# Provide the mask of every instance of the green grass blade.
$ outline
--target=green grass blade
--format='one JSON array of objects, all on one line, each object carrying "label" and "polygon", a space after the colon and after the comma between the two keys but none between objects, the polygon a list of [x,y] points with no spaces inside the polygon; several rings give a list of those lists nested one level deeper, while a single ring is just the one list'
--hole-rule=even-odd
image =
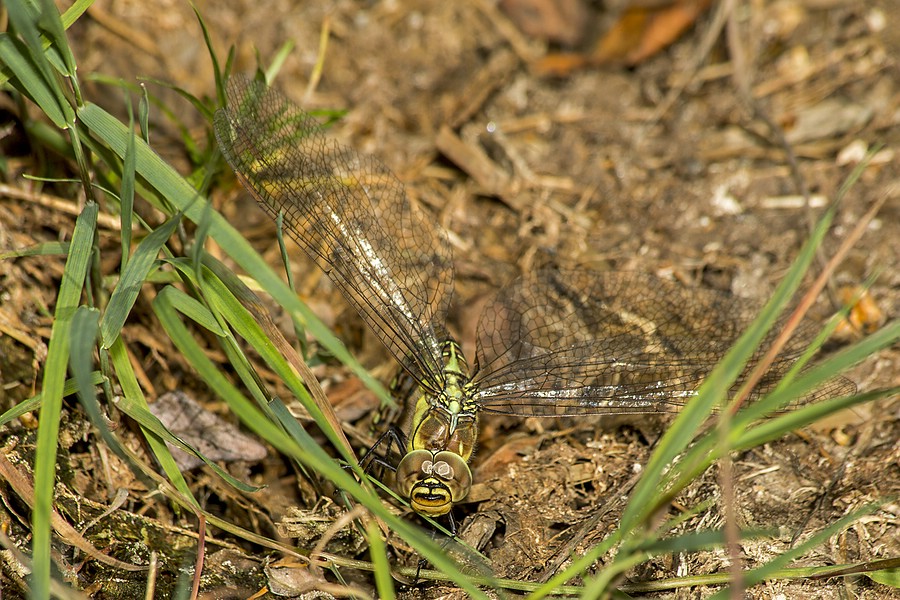
[{"label": "green grass blade", "polygon": [[[79,396],[84,397],[88,395],[93,395],[93,387],[91,383],[93,370],[93,359],[96,339],[98,334],[98,326],[100,314],[96,309],[83,306],[79,306],[72,319],[70,347],[70,370],[73,378],[78,385]],[[101,414],[91,415],[95,423],[100,420]]]},{"label": "green grass blade", "polygon": [[[48,116],[58,128],[68,128],[74,121],[74,111],[57,82],[56,67],[64,69],[64,64],[51,65],[50,57],[59,56],[54,52],[46,52],[38,25],[48,18],[32,5],[22,0],[8,0],[5,4],[11,28],[20,36],[15,42],[9,34],[4,34],[0,44],[0,62],[9,67],[19,81],[20,91],[27,94]],[[56,13],[55,6],[49,9]]]},{"label": "green grass blade", "polygon": [[72,323],[71,334],[70,369],[77,386],[78,397],[89,418],[107,446],[125,462],[129,463],[129,456],[107,425],[107,421],[96,395],[92,370],[99,327],[100,313],[95,309],[82,306],[77,309]]},{"label": "green grass blade", "polygon": [[[754,426],[753,423],[769,415],[780,406],[815,389],[839,373],[876,352],[900,341],[900,321],[889,324],[850,347],[846,348],[806,371],[785,387],[776,390],[767,397],[741,411],[735,418],[733,439],[737,449],[745,449],[771,440],[839,411],[865,402],[869,402],[898,393],[896,388],[877,390],[855,396],[832,398],[777,415]],[[768,405],[769,412],[760,413],[757,404]]]},{"label": "green grass blade", "polygon": [[[263,412],[268,412],[269,397],[264,390],[264,385],[235,339],[228,325],[228,319],[222,316],[219,311],[213,312],[217,302],[214,297],[206,305],[175,288],[167,288],[161,291],[167,303],[179,312],[217,335],[229,363],[235,370],[240,379]],[[183,277],[195,290],[200,290],[208,299],[211,294],[205,287],[206,278],[199,278],[193,262],[176,259],[170,262],[181,273]],[[300,393],[305,395],[305,389],[300,388]]]},{"label": "green grass blade", "polygon": [[[215,297],[216,292],[208,290],[207,281],[215,276],[205,268],[197,269],[195,260],[173,259],[168,262],[176,268],[181,277],[203,296],[204,303],[176,289],[166,289],[165,293],[171,295],[168,299],[178,311],[217,335],[229,361],[260,406],[264,411],[269,400],[267,395],[263,393],[263,385],[236,341],[228,323],[229,319],[217,308],[223,303]],[[237,276],[222,267],[224,273],[237,280]],[[201,259],[211,262],[216,262],[205,254]],[[306,394],[305,389],[301,389],[300,394]]]},{"label": "green grass blade", "polygon": [[67,31],[93,4],[95,0],[77,0],[62,14],[61,19],[63,26]]},{"label": "green grass blade", "polygon": [[[218,336],[224,337],[230,334],[224,329],[207,306],[181,290],[173,287],[167,287],[160,290],[160,294],[164,296],[169,304],[180,313],[186,316],[199,325]],[[182,266],[182,261],[174,261],[170,263],[178,266]]]},{"label": "green grass blade", "polygon": [[264,79],[270,85],[281,71],[286,61],[294,47],[294,41],[289,39],[277,50],[270,64],[265,70]]},{"label": "green grass blade", "polygon": [[260,490],[261,486],[254,486],[240,481],[232,476],[188,443],[167,429],[159,419],[145,406],[127,397],[121,397],[116,403],[117,407],[137,423],[145,430],[151,432],[160,439],[171,444],[200,459],[220,477],[234,488],[246,493],[250,493]]},{"label": "green grass blade", "polygon": [[[40,409],[43,402],[43,393],[38,393],[37,395],[18,403],[5,412],[0,417],[0,427],[4,426],[11,421],[18,418],[27,413]],[[65,397],[70,396],[76,393],[82,384],[77,382],[73,379],[67,379],[63,387],[62,396]],[[106,378],[98,371],[92,371],[88,380],[88,384],[92,386],[100,385],[106,382]]]},{"label": "green grass blade", "polygon": [[772,419],[748,430],[734,439],[734,448],[738,450],[749,449],[780,438],[790,432],[811,424],[835,413],[851,408],[860,404],[870,402],[900,393],[900,387],[874,391],[847,397],[832,398],[791,412]]},{"label": "green grass blade", "polygon": [[[124,397],[129,399],[131,403],[139,405],[149,411],[147,404],[130,362],[124,342],[118,336],[109,350],[109,356]],[[169,480],[185,499],[199,508],[199,503],[194,497],[180,469],[163,440],[151,432],[143,431],[150,448]]]},{"label": "green grass blade", "polygon": [[69,242],[53,241],[55,242],[45,242],[17,250],[0,253],[0,261],[15,258],[38,256],[53,256],[66,255],[69,250]]},{"label": "green grass blade", "polygon": [[[221,66],[205,21],[196,6],[192,5],[195,16],[201,29],[208,54],[212,64],[215,82],[217,106],[222,106],[225,102],[224,86],[226,78],[226,74],[222,71]],[[207,119],[212,119],[213,110],[206,114]]]},{"label": "green grass blade", "polygon": [[109,348],[118,335],[131,312],[132,308],[149,273],[155,266],[156,258],[162,246],[171,236],[181,219],[176,215],[155,230],[142,241],[137,248],[132,258],[125,267],[118,284],[114,289],[107,308],[100,325],[101,337],[101,347],[105,349]]},{"label": "green grass blade", "polygon": [[412,524],[388,511],[377,497],[367,491],[308,435],[300,428],[302,436],[299,440],[290,437],[241,394],[218,370],[198,346],[176,314],[158,296],[153,306],[161,323],[177,348],[194,367],[215,393],[224,399],[238,418],[257,434],[286,455],[300,461],[309,469],[316,471],[350,494],[358,501],[380,518],[386,521],[392,530],[398,533],[455,582],[475,597],[486,598],[468,579],[438,545]]},{"label": "green grass blade", "polygon": [[296,397],[304,406],[335,447],[342,452],[344,458],[350,464],[355,464],[356,460],[332,423],[327,420],[323,411],[331,408],[327,406],[319,406],[307,391],[305,385],[292,366],[259,324],[232,292],[243,293],[246,301],[258,305],[259,301],[255,297],[247,298],[251,293],[236,278],[232,277],[231,289],[226,286],[221,278],[210,276],[205,281],[211,304],[215,303],[214,309],[221,313],[232,328],[256,350],[267,364],[288,386]]},{"label": "green grass blade", "polygon": [[900,590],[900,567],[896,567],[891,569],[884,569],[866,573],[866,576],[878,583]]},{"label": "green grass blade", "polygon": [[[138,107],[138,120],[143,141],[149,145],[150,128],[149,124],[150,108],[150,97],[146,86],[140,85],[140,101]],[[134,151],[134,147],[130,142],[127,151],[130,150],[133,155]]]},{"label": "green grass blade", "polygon": [[[811,536],[802,543],[795,546],[778,555],[772,560],[764,565],[744,573],[743,585],[751,586],[771,578],[779,571],[785,568],[789,563],[825,543],[832,537],[862,517],[876,511],[881,506],[877,505],[869,505],[848,514]],[[730,593],[730,589],[723,589],[711,597],[712,600],[728,600]]]},{"label": "green grass blade", "polygon": [[[127,266],[130,259],[132,237],[133,211],[135,188],[135,137],[133,116],[130,116],[129,125],[130,135],[123,163],[123,167],[121,191],[119,199],[120,205],[121,238],[120,243],[122,251],[122,265]],[[131,106],[129,102],[129,114],[132,115]]]},{"label": "green grass blade", "polygon": [[[81,17],[93,3],[93,0],[77,0],[62,14],[61,21],[66,30]],[[2,60],[0,60],[0,85],[7,83],[12,75],[11,71],[8,70]],[[49,39],[42,35],[41,46],[45,50],[49,47],[51,43]],[[0,35],[0,40],[8,37],[5,32]]]},{"label": "green grass blade", "polygon": [[[627,532],[637,531],[640,523],[647,522],[660,507],[659,485],[664,471],[677,455],[681,453],[696,436],[700,428],[716,406],[720,404],[735,380],[799,287],[806,271],[814,258],[816,249],[821,243],[833,219],[834,211],[833,206],[820,220],[811,239],[807,241],[788,273],[753,323],[711,373],[698,391],[698,396],[691,400],[664,434],[645,468],[643,476],[637,485],[623,514],[620,525]],[[668,479],[676,479],[680,465],[675,465]]]},{"label": "green grass blade", "polygon": [[[312,464],[305,463],[306,468],[316,471],[332,481],[338,488],[349,492],[364,506],[387,523],[391,530],[398,532],[418,551],[462,587],[465,587],[466,577],[448,556],[446,547],[441,547],[435,555],[437,546],[432,536],[427,536],[419,529],[404,519],[384,510],[382,503],[374,491],[367,487],[360,487],[363,497],[339,482],[348,476],[348,472],[330,457],[326,462],[319,461]],[[314,439],[303,429],[281,401],[275,398],[270,405],[275,420],[280,423],[283,429],[298,445],[309,449],[309,453],[314,455],[320,453],[321,449]],[[473,556],[476,561],[482,558],[476,551],[457,546],[466,556]],[[334,475],[340,472],[339,480],[334,479]],[[376,482],[379,487],[383,487],[380,482]]]},{"label": "green grass blade", "polygon": [[565,582],[582,574],[611,550],[620,542],[622,529],[618,528],[599,543],[591,548],[581,556],[573,558],[571,564],[564,570],[556,574],[544,584],[531,592],[528,597],[529,600],[537,600],[556,593],[556,590],[565,584]]},{"label": "green grass blade", "polygon": [[375,582],[379,598],[387,600],[390,600],[396,597],[395,591],[385,545],[375,521],[369,521],[366,528],[366,537],[369,542],[369,551],[374,568]]},{"label": "green grass blade", "polygon": [[40,28],[50,43],[50,47],[46,50],[55,58],[54,63],[61,72],[71,79],[72,83],[76,85],[76,63],[65,32],[65,28],[55,5],[51,0],[40,0],[40,17],[39,22]]},{"label": "green grass blade", "polygon": [[41,407],[35,462],[35,486],[36,494],[33,518],[33,550],[34,568],[32,582],[34,598],[44,598],[49,596],[51,555],[51,516],[55,486],[57,446],[64,385],[69,355],[71,322],[80,300],[91,254],[99,209],[96,203],[88,202],[77,219],[58,295],[42,383],[43,401]]},{"label": "green grass blade", "polygon": [[[792,400],[809,392],[839,373],[880,349],[897,341],[900,332],[897,324],[891,324],[886,327],[808,370],[789,384],[774,391],[768,396],[744,408],[733,417],[729,434],[729,444],[732,449],[745,450],[778,438],[790,432],[844,409],[897,393],[896,389],[878,390],[860,395],[832,398],[780,414],[775,413]],[[715,432],[710,432],[687,451],[680,462],[685,465],[671,485],[671,490],[680,490],[722,456],[724,448],[716,447],[718,442]]]},{"label": "green grass blade", "polygon": [[175,293],[162,291],[154,301],[153,307],[162,325],[175,345],[200,376],[219,397],[223,398],[235,414],[256,433],[284,453],[291,456],[299,451],[297,445],[258,408],[249,402],[240,392],[219,370],[205,354],[203,350],[196,342],[178,316],[173,306],[168,300],[170,294]]},{"label": "green grass blade", "polygon": [[59,106],[57,97],[52,88],[43,78],[40,70],[29,57],[26,46],[19,41],[12,38],[3,32],[0,36],[0,65],[3,65],[22,87],[23,93],[35,102],[53,123],[59,128],[64,128],[68,126],[66,113]]}]

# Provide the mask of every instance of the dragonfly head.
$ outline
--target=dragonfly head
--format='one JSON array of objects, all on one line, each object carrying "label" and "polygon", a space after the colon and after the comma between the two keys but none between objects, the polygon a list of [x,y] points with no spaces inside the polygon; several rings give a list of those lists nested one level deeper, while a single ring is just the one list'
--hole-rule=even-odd
[{"label": "dragonfly head", "polygon": [[432,452],[428,450],[420,449],[407,453],[398,466],[396,476],[398,491],[405,497],[409,498],[414,511],[427,516],[437,517],[448,513],[453,505],[466,497],[472,485],[472,477],[470,469],[461,456],[449,451]]}]

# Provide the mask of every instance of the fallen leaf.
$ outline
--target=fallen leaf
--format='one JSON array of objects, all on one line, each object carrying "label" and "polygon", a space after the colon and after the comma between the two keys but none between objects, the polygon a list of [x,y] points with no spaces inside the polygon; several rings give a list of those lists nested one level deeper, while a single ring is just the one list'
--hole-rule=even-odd
[{"label": "fallen leaf", "polygon": [[710,6],[712,0],[678,0],[670,4],[659,6],[634,6],[624,11],[620,18],[598,43],[590,58],[591,64],[598,65],[621,63],[630,66],[638,64],[658,53],[676,41]]},{"label": "fallen leaf", "polygon": [[[174,391],[161,395],[150,407],[151,412],[175,435],[213,462],[232,462],[236,461],[259,462],[268,455],[265,446],[244,434],[235,426],[225,421],[206,409],[182,391]],[[204,463],[200,459],[170,444],[168,444],[174,459],[182,470],[190,470]]]},{"label": "fallen leaf", "polygon": [[582,41],[588,14],[587,8],[581,0],[500,0],[499,6],[523,33],[533,37],[570,46],[576,45]]}]

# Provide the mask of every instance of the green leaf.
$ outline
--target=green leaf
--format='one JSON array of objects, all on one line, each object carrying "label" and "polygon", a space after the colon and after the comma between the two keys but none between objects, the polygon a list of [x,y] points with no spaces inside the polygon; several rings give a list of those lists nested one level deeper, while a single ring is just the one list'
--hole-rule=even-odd
[{"label": "green leaf", "polygon": [[[39,409],[43,401],[43,392],[36,395],[15,405],[1,415],[0,416],[0,427],[4,426],[11,421],[20,417],[25,414]],[[82,384],[72,379],[67,379],[63,387],[62,394],[64,398],[72,395],[76,393]],[[94,386],[100,385],[106,382],[106,378],[98,371],[92,371],[88,380],[90,385]]]},{"label": "green leaf", "polygon": [[55,58],[54,62],[61,71],[74,82],[74,78],[76,74],[76,63],[67,39],[65,28],[55,5],[51,0],[40,0],[41,11],[39,24],[50,44],[48,50]]},{"label": "green leaf", "polygon": [[[125,345],[121,337],[117,337],[109,350],[111,361],[124,396],[133,405],[138,405],[149,413],[149,408],[131,365]],[[168,478],[185,499],[197,507],[200,506],[190,490],[179,467],[172,456],[170,451],[164,441],[152,431],[143,430],[145,437],[154,455]]]},{"label": "green leaf", "polygon": [[374,568],[375,580],[379,598],[391,600],[396,597],[389,563],[385,544],[377,525],[374,521],[368,521],[366,529],[366,537],[369,542],[369,551]]},{"label": "green leaf", "polygon": [[[130,258],[132,235],[134,195],[135,191],[135,137],[133,115],[129,120],[129,130],[131,131],[123,163],[122,180],[120,198],[120,206],[121,238],[120,243],[122,250],[122,266],[128,265]],[[131,115],[131,106],[129,102],[129,112]]]},{"label": "green leaf", "polygon": [[[752,586],[774,577],[778,571],[785,568],[790,562],[799,558],[825,542],[830,538],[860,518],[877,510],[880,505],[867,505],[848,514],[812,535],[778,555],[767,563],[744,573],[743,585]],[[713,595],[712,600],[725,600],[730,597],[730,589],[724,589]]]},{"label": "green leaf", "polygon": [[[159,291],[159,295],[165,296],[167,302],[175,309],[206,329],[218,336],[223,337],[230,335],[219,323],[209,309],[199,301],[179,289],[168,286]],[[172,264],[181,265],[180,261]]]},{"label": "green leaf", "polygon": [[127,264],[119,282],[113,292],[100,326],[101,336],[101,347],[105,349],[109,348],[117,337],[131,310],[149,273],[155,266],[155,261],[161,247],[171,236],[180,221],[180,216],[176,215],[155,230],[140,243],[131,259]]},{"label": "green leaf", "polygon": [[895,588],[896,589],[900,589],[900,568],[895,568],[864,573],[865,575],[874,581],[883,585]]},{"label": "green leaf", "polygon": [[45,242],[33,245],[26,248],[0,253],[0,260],[5,260],[13,258],[17,258],[35,256],[51,256],[66,255],[69,250],[69,242],[53,241],[55,242]]},{"label": "green leaf", "polygon": [[[57,69],[52,66],[42,41],[42,37],[38,27],[38,23],[46,24],[51,19],[42,12],[38,12],[33,5],[22,0],[8,0],[5,4],[10,23],[10,31],[14,31],[19,37],[15,39],[7,33],[0,36],[0,61],[10,69],[18,81],[20,91],[28,95],[48,116],[58,128],[68,128],[74,121],[74,110],[59,85],[56,74]],[[56,58],[60,55],[54,50],[48,54]],[[56,13],[55,7],[51,5],[49,9]],[[61,63],[56,67],[64,67]],[[42,11],[49,7],[43,6]]]},{"label": "green leaf", "polygon": [[33,566],[32,593],[39,598],[49,596],[51,555],[50,548],[52,526],[51,519],[55,484],[57,447],[62,401],[71,341],[70,333],[71,323],[80,300],[91,254],[99,209],[96,203],[88,202],[77,219],[58,295],[42,383],[43,400],[40,413],[35,463],[35,488],[36,494],[33,516]]}]

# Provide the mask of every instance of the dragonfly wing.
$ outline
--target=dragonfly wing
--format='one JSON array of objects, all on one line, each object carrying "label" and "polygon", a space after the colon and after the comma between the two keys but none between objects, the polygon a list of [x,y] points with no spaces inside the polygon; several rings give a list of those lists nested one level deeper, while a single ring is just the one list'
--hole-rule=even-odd
[{"label": "dragonfly wing", "polygon": [[[673,412],[685,403],[758,313],[756,304],[714,291],[685,288],[674,283],[638,273],[603,273],[581,270],[547,271],[521,278],[500,292],[485,310],[478,331],[476,402],[487,412],[533,416]],[[777,358],[753,393],[757,396],[774,387],[816,332],[813,326],[804,326]],[[740,385],[778,332],[775,327],[734,385]],[[853,384],[844,380],[817,394],[837,395]]]},{"label": "dragonfly wing", "polygon": [[441,388],[441,341],[445,336],[443,328],[452,290],[453,274],[450,246],[443,232],[410,202],[403,185],[383,163],[324,137],[320,123],[279,93],[260,82],[235,77],[229,82],[227,107],[217,111],[214,130],[222,152],[246,188],[273,219],[282,213],[285,230],[327,274],[402,365],[419,381],[437,388]]}]

